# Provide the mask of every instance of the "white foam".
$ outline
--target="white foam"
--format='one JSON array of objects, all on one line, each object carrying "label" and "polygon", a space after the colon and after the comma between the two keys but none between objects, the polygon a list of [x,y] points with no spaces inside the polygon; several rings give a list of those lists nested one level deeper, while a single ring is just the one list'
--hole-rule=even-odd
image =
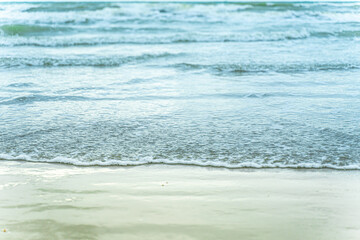
[{"label": "white foam", "polygon": [[155,35],[144,36],[143,34],[136,34],[125,36],[109,33],[105,36],[90,36],[79,34],[68,36],[46,36],[36,37],[32,36],[28,37],[20,36],[9,36],[0,38],[0,46],[32,46],[55,47],[66,47],[84,45],[84,46],[101,45],[126,44],[126,43],[133,44],[165,44],[172,43],[195,42],[236,42],[269,41],[278,41],[296,39],[302,39],[310,37],[313,33],[308,30],[303,28],[298,30],[292,29],[285,31],[276,31],[269,33],[257,31],[249,33],[245,32],[241,33],[233,33],[227,32],[214,34],[212,33],[196,33],[192,34],[186,33],[172,33],[162,34],[161,36]]},{"label": "white foam", "polygon": [[185,165],[207,167],[227,168],[231,169],[252,168],[258,169],[267,168],[280,168],[303,169],[323,169],[346,170],[360,170],[360,164],[352,164],[341,166],[333,164],[307,163],[290,164],[276,163],[258,163],[252,162],[232,163],[217,161],[219,162],[211,161],[194,160],[190,161],[178,160],[158,159],[154,159],[150,157],[144,158],[140,160],[134,161],[109,160],[103,161],[98,160],[94,161],[83,161],[76,159],[60,156],[56,157],[52,159],[42,159],[34,158],[28,155],[22,154],[16,156],[8,154],[0,154],[0,160],[25,161],[30,162],[66,164],[78,166],[136,166],[152,164],[179,165]]}]

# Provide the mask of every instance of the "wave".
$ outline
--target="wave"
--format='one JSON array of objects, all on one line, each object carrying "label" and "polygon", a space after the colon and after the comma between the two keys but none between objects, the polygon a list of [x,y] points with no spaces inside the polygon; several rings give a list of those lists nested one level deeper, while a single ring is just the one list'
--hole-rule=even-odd
[{"label": "wave", "polygon": [[[101,34],[102,33],[152,33],[175,32],[184,32],[184,30],[177,28],[165,27],[161,26],[157,27],[144,27],[106,26],[90,27],[80,28],[62,27],[56,26],[53,24],[41,25],[15,24],[5,25],[0,26],[0,34],[3,36],[22,36],[26,37],[47,35],[50,37],[56,35],[75,32],[78,33],[88,32]],[[65,21],[64,24],[73,24],[73,21]]]},{"label": "wave", "polygon": [[[195,99],[224,98],[257,98],[280,97],[290,97],[294,95],[283,93],[226,93],[221,93],[219,94],[204,94],[188,96],[173,96],[151,95],[146,95],[130,97],[97,98],[72,95],[44,95],[36,94],[26,95],[9,99],[4,98],[3,100],[0,100],[0,105],[26,104],[29,104],[37,102],[50,102],[59,101],[63,102],[70,101],[130,101],[163,100],[184,100]],[[128,83],[131,84],[137,84],[136,82],[134,83]]]},{"label": "wave", "polygon": [[90,46],[124,44],[171,44],[194,43],[226,42],[246,42],[269,41],[278,41],[304,39],[312,35],[305,30],[298,31],[294,30],[283,32],[274,32],[270,34],[262,33],[261,32],[255,33],[230,34],[226,35],[202,34],[189,33],[181,34],[169,34],[162,36],[146,34],[136,34],[124,36],[119,35],[101,36],[96,36],[88,37],[78,36],[44,37],[29,37],[15,36],[3,38],[0,38],[0,46],[14,47],[19,46],[51,47]]},{"label": "wave", "polygon": [[105,3],[97,2],[93,3],[83,2],[75,3],[77,2],[54,2],[50,3],[36,3],[32,6],[25,10],[23,11],[26,12],[62,12],[77,11],[75,12],[82,11],[93,11],[102,10],[106,8],[118,8],[120,7],[116,4],[103,2]]},{"label": "wave", "polygon": [[135,56],[113,57],[99,57],[87,56],[70,58],[54,58],[48,57],[40,58],[6,57],[0,57],[0,67],[6,68],[19,67],[80,67],[78,66],[87,67],[116,67],[120,66],[124,64],[133,63],[139,63],[150,60],[162,58],[175,57],[182,54],[162,53],[160,54],[146,54]]},{"label": "wave", "polygon": [[340,31],[342,32],[333,33],[335,34],[331,34],[329,35],[334,35],[338,37],[350,37],[348,38],[360,37],[360,31]]},{"label": "wave", "polygon": [[37,86],[36,84],[29,82],[20,82],[18,83],[13,83],[6,86],[6,87],[11,88],[28,88]]},{"label": "wave", "polygon": [[48,95],[34,94],[26,95],[9,99],[10,98],[0,98],[0,105],[4,105],[31,104],[37,102],[54,102],[58,101],[62,102],[73,101],[136,101],[181,100],[213,99],[243,99],[247,98],[254,99],[277,98],[306,98],[319,99],[323,98],[334,99],[347,99],[351,98],[355,99],[359,99],[360,95],[338,94],[314,94],[300,93],[296,94],[281,92],[270,92],[248,93],[238,93],[230,92],[228,93],[206,94],[184,95],[178,96],[156,95],[129,96],[119,97],[104,97],[100,98],[79,96],[75,95]]},{"label": "wave", "polygon": [[188,33],[184,34],[169,34],[164,36],[137,34],[125,36],[117,36],[113,35],[109,36],[97,36],[87,37],[79,36],[57,37],[55,36],[51,38],[47,37],[26,37],[16,36],[4,38],[0,38],[0,46],[26,46],[49,47],[60,47],[83,46],[111,45],[118,44],[158,44],[195,43],[218,42],[241,42],[264,41],[274,41],[302,39],[306,38],[311,35],[305,31],[291,31],[289,32],[281,32],[268,35],[261,33],[239,34],[238,35],[234,34],[224,36],[211,34],[192,34]]},{"label": "wave", "polygon": [[[174,9],[184,8],[188,9],[197,6],[211,7],[212,6],[231,6],[238,10],[247,11],[302,11],[311,9],[315,10],[334,7],[339,7],[339,5],[334,5],[323,3],[289,2],[231,2],[215,1],[211,2],[201,1],[187,1],[183,2],[169,1],[156,2],[156,1],[152,3],[152,7],[160,7],[161,13],[166,13],[170,11],[169,9],[164,10],[162,5],[171,6],[178,6]],[[122,2],[121,4],[114,2],[94,2],[90,4],[87,2],[80,2],[76,3],[72,2],[49,2],[45,3],[32,3],[32,5],[22,11],[26,12],[67,12],[72,11],[76,12],[87,11],[96,11],[108,8],[116,9],[126,5],[134,4],[146,6],[146,2]],[[356,7],[356,4],[352,4],[347,7]]]},{"label": "wave", "polygon": [[71,30],[69,29],[71,28],[61,27],[46,26],[36,25],[16,24],[12,24],[14,25],[4,25],[0,26],[0,32],[1,34],[7,36],[26,36],[35,35],[60,33]]},{"label": "wave", "polygon": [[[302,25],[305,26],[316,26],[320,25],[318,29],[327,29],[328,27],[334,28],[329,24],[347,23],[357,29],[356,23],[360,21],[358,12],[349,11],[345,10],[340,12],[336,11],[295,11],[291,10],[280,12],[268,11],[256,12],[246,10],[253,8],[246,5],[236,7],[227,5],[215,6],[210,7],[206,5],[203,6],[195,5],[191,8],[182,9],[174,6],[168,7],[159,5],[153,7],[136,5],[132,8],[128,6],[118,9],[105,9],[94,12],[75,12],[71,11],[54,13],[55,12],[41,12],[33,13],[16,11],[3,14],[13,17],[5,17],[3,23],[11,24],[34,25],[38,24],[59,27],[57,26],[73,27],[84,30],[89,27],[102,27],[106,28],[109,26],[120,27],[149,26],[170,26],[201,27],[205,24],[211,24],[213,28],[224,26],[230,27],[238,29],[239,22],[257,28],[267,27],[271,26],[270,31],[277,31],[279,27],[298,28]],[[281,24],[273,24],[278,21]],[[141,15],[139,11],[143,12]]]},{"label": "wave", "polygon": [[190,166],[209,167],[222,168],[235,169],[252,168],[256,169],[271,168],[279,168],[302,169],[323,169],[346,170],[360,170],[360,165],[358,164],[345,165],[316,163],[307,162],[295,164],[275,163],[256,163],[252,162],[230,163],[218,161],[194,160],[185,161],[183,160],[176,160],[158,159],[146,158],[135,161],[130,161],[112,160],[102,161],[98,160],[92,161],[82,161],[77,159],[64,157],[57,157],[50,159],[40,159],[34,158],[28,155],[23,154],[15,156],[8,154],[0,154],[0,160],[15,161],[24,161],[38,163],[46,163],[65,164],[85,167],[90,166],[108,167],[111,166],[136,166],[157,164],[172,165],[181,165]]},{"label": "wave", "polygon": [[299,23],[305,26],[315,26],[320,24],[320,29],[328,24],[339,23],[359,23],[360,19],[358,14],[359,6],[355,3],[332,5],[323,3],[279,2],[231,2],[189,2],[185,3],[167,2],[152,2],[151,4],[144,2],[121,3],[119,2],[82,2],[78,3],[74,2],[46,2],[42,3],[21,4],[19,3],[4,5],[0,12],[4,11],[4,19],[6,23],[29,24],[53,24],[55,27],[63,24],[79,27],[81,26],[86,27],[90,24],[98,25],[98,24],[122,26],[126,24],[133,26],[139,24],[149,24],[166,25],[173,24],[196,25],[211,24],[215,26],[219,24],[237,27],[240,21],[245,25],[253,25],[257,27],[273,25],[275,30],[284,23],[289,22],[288,28],[297,27]]},{"label": "wave", "polygon": [[57,96],[37,95],[26,95],[28,96],[23,96],[14,98],[9,100],[4,100],[0,101],[0,105],[4,105],[21,104],[27,104],[36,102],[40,102],[59,101],[87,101],[92,99],[90,98],[79,96]]},{"label": "wave", "polygon": [[214,73],[220,75],[240,75],[256,73],[256,74],[261,73],[275,72],[280,73],[299,73],[303,72],[326,71],[340,71],[360,69],[360,63],[305,63],[271,64],[219,64],[207,65],[192,63],[179,63],[177,64],[168,65],[168,67],[178,68],[182,70],[206,70]]},{"label": "wave", "polygon": [[[151,28],[134,29],[126,28],[108,28],[92,29],[90,35],[77,34],[75,35],[63,35],[64,31],[70,33],[73,29],[59,27],[55,28],[51,27],[34,26],[30,26],[30,29],[26,29],[25,25],[7,25],[0,27],[5,37],[0,38],[0,46],[12,47],[21,46],[50,47],[94,46],[104,45],[127,44],[172,44],[195,43],[230,42],[269,42],[276,41],[299,40],[311,38],[343,38],[354,39],[360,37],[360,31],[337,31],[329,32],[319,31],[313,32],[306,29],[271,32],[250,32],[222,34],[206,33],[193,33],[181,31],[173,35],[172,31],[176,33],[176,29],[171,29],[160,35],[151,33]],[[127,32],[127,34],[115,34],[119,31]],[[158,28],[156,31],[160,32],[165,29]],[[49,33],[56,35],[43,36]],[[7,30],[8,26],[12,26]]]}]

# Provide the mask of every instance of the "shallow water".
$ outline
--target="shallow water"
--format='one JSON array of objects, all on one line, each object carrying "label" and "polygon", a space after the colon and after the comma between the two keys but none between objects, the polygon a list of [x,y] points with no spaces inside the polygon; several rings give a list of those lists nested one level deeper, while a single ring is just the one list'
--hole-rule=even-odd
[{"label": "shallow water", "polygon": [[351,2],[337,3],[190,3],[65,3],[0,3],[0,159],[19,159],[31,161],[61,162],[79,165],[134,165],[151,163],[188,164],[231,167],[274,167],[360,169],[360,54],[360,4]]}]

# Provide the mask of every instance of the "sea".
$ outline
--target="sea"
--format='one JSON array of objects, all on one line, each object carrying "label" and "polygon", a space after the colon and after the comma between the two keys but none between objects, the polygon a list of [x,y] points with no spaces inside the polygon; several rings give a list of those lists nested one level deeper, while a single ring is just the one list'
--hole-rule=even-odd
[{"label": "sea", "polygon": [[82,166],[132,166],[148,164],[167,164],[233,168],[327,168],[343,170],[360,169],[360,2],[204,2],[155,1],[145,2],[2,2],[0,4],[0,160],[60,163]]}]

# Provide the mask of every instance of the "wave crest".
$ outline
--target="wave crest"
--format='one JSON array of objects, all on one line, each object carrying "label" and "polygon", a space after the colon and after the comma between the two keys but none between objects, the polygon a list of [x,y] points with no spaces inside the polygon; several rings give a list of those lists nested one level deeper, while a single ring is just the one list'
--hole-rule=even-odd
[{"label": "wave crest", "polygon": [[206,70],[218,75],[239,75],[257,73],[277,72],[278,73],[296,73],[318,71],[340,71],[356,69],[360,69],[360,63],[318,63],[284,64],[221,64],[205,65],[193,63],[181,63],[177,64],[169,65],[171,67],[178,68],[182,70]]},{"label": "wave crest", "polygon": [[[215,34],[209,33],[196,33],[190,34],[189,32],[173,33],[176,29],[171,29],[160,35],[156,34],[151,34],[152,29],[145,30],[149,34],[144,34],[143,29],[135,30],[130,34],[114,34],[119,31],[130,31],[129,28],[124,28],[92,29],[92,31],[99,31],[98,34],[91,36],[81,34],[69,35],[65,35],[62,33],[71,33],[74,29],[63,27],[29,26],[28,25],[5,25],[0,27],[0,31],[5,37],[0,38],[0,46],[14,47],[19,46],[52,47],[90,46],[125,44],[172,44],[195,43],[228,42],[268,42],[277,41],[298,40],[312,38],[345,38],[354,39],[360,37],[360,31],[346,31],[322,32],[323,31],[313,32],[306,29],[282,31],[267,33],[263,32]],[[105,37],[101,32],[107,32]],[[161,28],[154,31],[161,31]]]},{"label": "wave crest", "polygon": [[103,2],[105,3],[98,2],[90,4],[89,3],[81,2],[77,3],[71,2],[54,2],[50,3],[45,3],[34,5],[23,11],[26,12],[63,12],[76,11],[74,12],[83,11],[93,11],[102,10],[106,8],[119,8],[119,6],[113,3],[109,3]]},{"label": "wave crest", "polygon": [[38,35],[51,33],[54,34],[55,32],[59,33],[67,31],[71,30],[69,29],[71,28],[59,27],[48,26],[36,25],[16,24],[12,24],[14,25],[3,25],[0,27],[0,31],[2,35],[13,36],[25,36]]},{"label": "wave crest", "polygon": [[82,56],[71,58],[50,58],[52,57],[44,58],[34,58],[10,57],[6,57],[0,58],[0,67],[10,68],[13,67],[77,67],[81,66],[86,67],[117,67],[129,63],[137,63],[160,58],[173,57],[177,56],[180,54],[164,53],[158,54],[145,54],[137,56],[111,57],[80,57]]},{"label": "wave crest", "polygon": [[244,162],[231,164],[226,162],[220,162],[196,160],[183,161],[183,160],[172,161],[165,159],[157,159],[147,158],[135,161],[127,161],[115,160],[101,161],[99,160],[86,162],[71,158],[63,157],[56,157],[52,159],[35,159],[28,155],[23,154],[15,156],[8,154],[0,154],[0,160],[17,161],[23,161],[43,163],[49,163],[66,164],[85,167],[88,166],[101,166],[105,167],[112,166],[136,166],[156,164],[175,165],[184,165],[191,166],[208,167],[223,168],[234,169],[253,168],[257,169],[266,168],[279,168],[302,169],[323,169],[346,170],[360,170],[360,165],[356,164],[348,165],[327,164],[317,163],[311,163],[307,162],[295,164],[275,163],[264,163]]}]

